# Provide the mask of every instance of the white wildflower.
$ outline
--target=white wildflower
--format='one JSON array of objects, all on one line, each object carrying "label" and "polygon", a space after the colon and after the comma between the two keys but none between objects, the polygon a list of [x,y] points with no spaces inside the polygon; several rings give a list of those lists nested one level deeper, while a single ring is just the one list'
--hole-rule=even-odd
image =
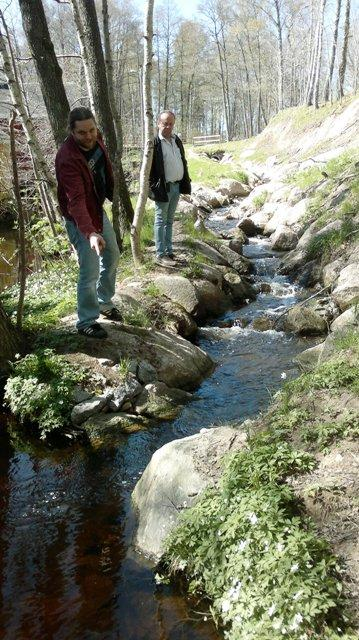
[{"label": "white wildflower", "polygon": [[220,519],[222,522],[226,519],[225,518],[224,516],[221,516]]},{"label": "white wildflower", "polygon": [[251,524],[254,525],[258,522],[258,518],[256,514],[254,513],[252,513],[248,515],[248,518]]},{"label": "white wildflower", "polygon": [[278,543],[277,546],[278,553],[279,551],[280,553],[283,552],[284,548],[284,545],[282,543]]},{"label": "white wildflower", "polygon": [[218,537],[220,537],[222,533],[220,529],[218,532]]},{"label": "white wildflower", "polygon": [[230,602],[228,600],[224,600],[222,603],[222,612],[225,613],[229,611],[230,607]]},{"label": "white wildflower", "polygon": [[208,617],[207,619],[207,616],[204,616],[203,620],[206,621],[207,621]]},{"label": "white wildflower", "polygon": [[282,635],[288,634],[287,633],[287,631],[285,627],[282,627],[281,631]]},{"label": "white wildflower", "polygon": [[19,353],[17,353],[16,352],[15,357],[16,360],[20,359],[20,357],[21,357]]},{"label": "white wildflower", "polygon": [[299,568],[299,564],[297,563],[296,563],[292,565],[290,569],[291,573],[293,573],[297,572]]},{"label": "white wildflower", "polygon": [[295,600],[295,601],[299,599],[303,592],[301,589],[300,591],[299,591],[293,595],[293,600]]},{"label": "white wildflower", "polygon": [[246,547],[248,543],[248,540],[241,540],[237,548],[239,552],[242,552]]},{"label": "white wildflower", "polygon": [[276,610],[276,605],[274,604],[273,603],[269,609],[268,608],[268,613],[269,617],[272,617],[274,614]]},{"label": "white wildflower", "polygon": [[182,502],[184,508],[187,507],[187,501],[184,500],[183,503]]},{"label": "white wildflower", "polygon": [[299,613],[297,613],[294,617],[293,621],[290,628],[292,630],[297,630],[302,622],[303,622],[303,618],[301,614]]},{"label": "white wildflower", "polygon": [[276,619],[272,621],[272,626],[275,630],[279,630],[282,624],[282,621],[280,619]]},{"label": "white wildflower", "polygon": [[281,379],[286,379],[287,377],[287,376],[286,372],[282,372],[281,375]]}]

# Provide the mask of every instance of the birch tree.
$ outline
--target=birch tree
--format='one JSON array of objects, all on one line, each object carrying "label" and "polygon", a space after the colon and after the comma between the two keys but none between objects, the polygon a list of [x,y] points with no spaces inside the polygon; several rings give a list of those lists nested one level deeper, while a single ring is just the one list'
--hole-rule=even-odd
[{"label": "birch tree", "polygon": [[153,12],[154,0],[147,0],[145,15],[144,54],[143,77],[143,108],[145,119],[144,126],[145,134],[144,149],[141,167],[140,178],[140,189],[135,211],[134,219],[131,228],[131,246],[133,259],[136,269],[140,266],[142,262],[140,239],[149,186],[149,178],[151,167],[153,152],[153,126],[152,93],[151,86],[153,47],[152,43],[153,39]]},{"label": "birch tree", "polygon": [[328,75],[327,78],[324,91],[324,101],[328,101],[331,90],[334,68],[337,50],[338,41],[339,25],[341,9],[341,4],[342,0],[337,0],[336,8],[336,12],[334,26],[333,40],[330,59]]},{"label": "birch tree", "polygon": [[343,44],[341,58],[338,75],[339,85],[339,97],[343,97],[344,93],[344,85],[347,62],[348,47],[350,27],[350,18],[351,0],[346,0],[344,30]]},{"label": "birch tree", "polygon": [[318,108],[319,91],[320,75],[322,52],[324,21],[324,15],[326,3],[326,0],[321,0],[320,4],[315,36],[311,54],[310,68],[307,85],[306,94],[306,102],[307,106],[313,105]]}]

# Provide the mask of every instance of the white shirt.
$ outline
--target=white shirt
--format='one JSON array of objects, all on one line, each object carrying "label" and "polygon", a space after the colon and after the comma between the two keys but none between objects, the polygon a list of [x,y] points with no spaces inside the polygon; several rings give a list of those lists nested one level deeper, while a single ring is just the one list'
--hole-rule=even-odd
[{"label": "white shirt", "polygon": [[163,155],[165,176],[166,182],[176,182],[182,180],[184,173],[184,168],[179,147],[176,143],[174,133],[169,140],[163,137],[161,133],[158,134],[161,142],[162,151]]}]

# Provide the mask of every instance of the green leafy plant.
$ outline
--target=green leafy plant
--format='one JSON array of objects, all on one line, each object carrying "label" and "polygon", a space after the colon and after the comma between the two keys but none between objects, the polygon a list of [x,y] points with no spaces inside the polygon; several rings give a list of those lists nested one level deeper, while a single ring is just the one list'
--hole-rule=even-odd
[{"label": "green leafy plant", "polygon": [[216,621],[224,625],[226,638],[233,640],[276,640],[284,636],[293,639],[328,637],[324,629],[343,624],[339,611],[342,600],[339,576],[340,567],[324,541],[320,540],[310,522],[301,518],[299,505],[292,490],[285,482],[286,476],[312,469],[315,463],[310,455],[278,440],[272,441],[272,434],[264,433],[250,438],[247,450],[234,454],[228,459],[219,486],[206,490],[194,506],[181,514],[179,526],[172,532],[167,542],[166,560],[168,573],[185,572],[191,591],[207,594],[211,599],[211,611]]},{"label": "green leafy plant", "polygon": [[263,206],[267,200],[268,196],[268,192],[264,190],[257,196],[253,198],[252,203],[256,210],[260,210]]},{"label": "green leafy plant", "polygon": [[82,369],[76,369],[61,356],[57,355],[50,349],[46,349],[28,355],[12,364],[12,372],[6,383],[5,392],[5,400],[14,414],[19,417],[21,422],[29,421],[38,424],[41,439],[45,439],[50,432],[61,429],[69,423],[72,406],[72,396],[75,385],[85,379],[86,375]]},{"label": "green leafy plant", "polygon": [[128,308],[123,310],[123,314],[124,322],[131,325],[146,328],[151,325],[151,321],[146,310],[141,307],[136,308]]}]

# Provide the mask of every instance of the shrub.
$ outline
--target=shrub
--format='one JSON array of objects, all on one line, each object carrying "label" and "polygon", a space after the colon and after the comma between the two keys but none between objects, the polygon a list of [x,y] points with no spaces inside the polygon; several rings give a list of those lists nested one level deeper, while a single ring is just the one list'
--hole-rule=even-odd
[{"label": "shrub", "polygon": [[76,369],[61,356],[56,355],[52,350],[46,349],[26,356],[12,365],[12,373],[7,381],[5,389],[5,399],[14,415],[18,416],[21,422],[30,421],[36,423],[40,430],[40,436],[43,440],[51,432],[62,428],[69,422],[72,405],[72,395],[74,387],[77,383],[85,379],[85,374],[83,370]]},{"label": "shrub", "polygon": [[292,489],[284,481],[287,476],[312,469],[315,460],[305,452],[295,451],[290,445],[279,441],[271,442],[271,435],[264,433],[249,440],[249,449],[230,456],[218,487],[207,489],[194,506],[181,514],[180,523],[168,538],[166,559],[169,572],[185,571],[189,581],[189,590],[204,593],[211,598],[211,611],[216,621],[224,625],[226,638],[233,640],[275,640],[285,637],[293,639],[328,637],[325,630],[343,622],[338,612],[341,601],[341,584],[338,580],[339,565],[325,542],[319,539],[312,524],[300,517],[300,509]]}]

